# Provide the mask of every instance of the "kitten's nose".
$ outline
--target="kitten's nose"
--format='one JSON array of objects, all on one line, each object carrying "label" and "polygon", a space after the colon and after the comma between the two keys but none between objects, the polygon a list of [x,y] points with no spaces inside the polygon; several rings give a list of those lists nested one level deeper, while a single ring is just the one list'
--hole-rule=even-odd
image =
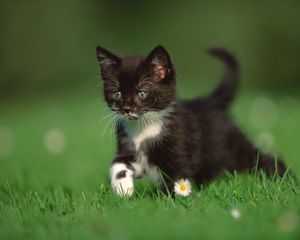
[{"label": "kitten's nose", "polygon": [[134,120],[138,119],[138,115],[135,113],[134,113],[132,108],[130,107],[124,106],[122,109],[123,114],[130,120]]},{"label": "kitten's nose", "polygon": [[121,109],[127,114],[129,114],[129,111],[130,113],[132,109],[128,106],[125,106]]}]

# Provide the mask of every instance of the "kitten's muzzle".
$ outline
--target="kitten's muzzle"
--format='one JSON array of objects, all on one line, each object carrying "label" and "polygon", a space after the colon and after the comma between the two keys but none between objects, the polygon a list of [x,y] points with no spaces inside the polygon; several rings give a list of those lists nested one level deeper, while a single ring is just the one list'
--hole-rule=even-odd
[{"label": "kitten's muzzle", "polygon": [[124,116],[130,120],[137,120],[139,117],[139,115],[135,113],[129,112],[127,113],[123,112],[123,116]]},{"label": "kitten's muzzle", "polygon": [[130,120],[135,120],[139,119],[138,115],[126,115],[126,117]]},{"label": "kitten's muzzle", "polygon": [[122,111],[124,114],[128,114],[133,111],[132,110],[130,107],[124,106],[122,107]]},{"label": "kitten's muzzle", "polygon": [[124,116],[130,120],[137,120],[139,117],[139,115],[133,112],[131,108],[129,108],[123,107],[122,111],[122,115]]}]

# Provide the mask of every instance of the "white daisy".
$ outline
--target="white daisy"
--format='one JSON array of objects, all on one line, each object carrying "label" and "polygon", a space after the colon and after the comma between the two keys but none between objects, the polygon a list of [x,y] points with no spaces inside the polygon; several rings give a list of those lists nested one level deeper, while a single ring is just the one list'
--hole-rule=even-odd
[{"label": "white daisy", "polygon": [[191,193],[191,184],[189,180],[187,179],[181,179],[177,181],[176,181],[174,185],[174,191],[177,195],[186,196],[190,195]]},{"label": "white daisy", "polygon": [[241,213],[240,212],[237,208],[233,208],[231,211],[231,214],[234,219],[239,219],[241,217]]}]

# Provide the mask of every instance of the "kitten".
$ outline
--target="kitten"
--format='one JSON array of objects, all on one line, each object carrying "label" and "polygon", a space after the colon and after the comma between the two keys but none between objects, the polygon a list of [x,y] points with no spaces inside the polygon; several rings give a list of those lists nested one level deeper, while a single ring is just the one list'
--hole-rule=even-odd
[{"label": "kitten", "polygon": [[177,98],[175,88],[176,83],[175,70],[168,53],[162,46],[155,47],[147,57],[140,56],[122,57],[116,55],[103,48],[98,46],[96,50],[101,69],[105,99],[108,105],[119,117],[119,123],[116,130],[118,143],[118,151],[112,163],[110,171],[112,189],[120,196],[131,196],[134,192],[134,178],[139,178],[147,175],[154,181],[159,181],[166,190],[172,193],[174,181],[183,178],[191,179],[198,185],[210,180],[224,170],[232,171],[237,170],[250,170],[256,166],[269,174],[276,172],[282,176],[286,169],[281,161],[276,161],[270,156],[259,152],[231,120],[227,112],[230,103],[233,99],[238,86],[239,74],[239,68],[236,59],[226,50],[217,48],[209,50],[211,54],[224,62],[226,69],[223,79],[219,85],[210,95],[189,101],[182,100]]}]

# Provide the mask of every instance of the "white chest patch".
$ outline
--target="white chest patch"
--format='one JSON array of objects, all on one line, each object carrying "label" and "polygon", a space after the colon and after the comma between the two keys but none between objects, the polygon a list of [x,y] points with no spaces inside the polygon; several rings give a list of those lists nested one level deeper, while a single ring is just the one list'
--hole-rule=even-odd
[{"label": "white chest patch", "polygon": [[132,139],[135,145],[136,151],[138,151],[141,144],[144,140],[154,138],[160,134],[162,129],[162,124],[159,122],[151,124],[148,126],[147,126],[138,133],[132,137]]},{"label": "white chest patch", "polygon": [[164,116],[169,113],[169,109],[164,111],[158,112],[149,112],[144,116],[143,120],[130,121],[126,121],[124,125],[127,133],[129,137],[133,142],[136,154],[136,161],[130,164],[134,167],[134,177],[141,177],[145,174],[153,181],[158,182],[161,178],[160,172],[158,167],[150,165],[148,161],[148,156],[146,155],[141,147],[142,143],[145,141],[157,140],[160,136],[163,130]]},{"label": "white chest patch", "polygon": [[144,114],[142,118],[138,120],[124,121],[124,126],[129,138],[132,140],[135,150],[135,161],[131,163],[134,169],[133,177],[141,177],[145,174],[153,181],[157,182],[161,180],[161,173],[159,167],[155,166],[149,164],[148,157],[140,146],[146,141],[157,140],[163,136],[164,124],[168,121],[167,117],[173,112],[175,102],[169,105],[166,109],[159,111],[150,111]]},{"label": "white chest patch", "polygon": [[[141,145],[146,139],[149,139],[154,138],[159,136],[162,131],[163,124],[162,119],[163,116],[161,116],[155,113],[156,114],[155,116],[154,113],[147,113],[153,118],[149,118],[152,120],[143,120],[127,121],[125,125],[127,133],[132,140],[134,144],[135,148],[135,151],[138,152]],[[154,119],[153,114],[155,117]]]}]

